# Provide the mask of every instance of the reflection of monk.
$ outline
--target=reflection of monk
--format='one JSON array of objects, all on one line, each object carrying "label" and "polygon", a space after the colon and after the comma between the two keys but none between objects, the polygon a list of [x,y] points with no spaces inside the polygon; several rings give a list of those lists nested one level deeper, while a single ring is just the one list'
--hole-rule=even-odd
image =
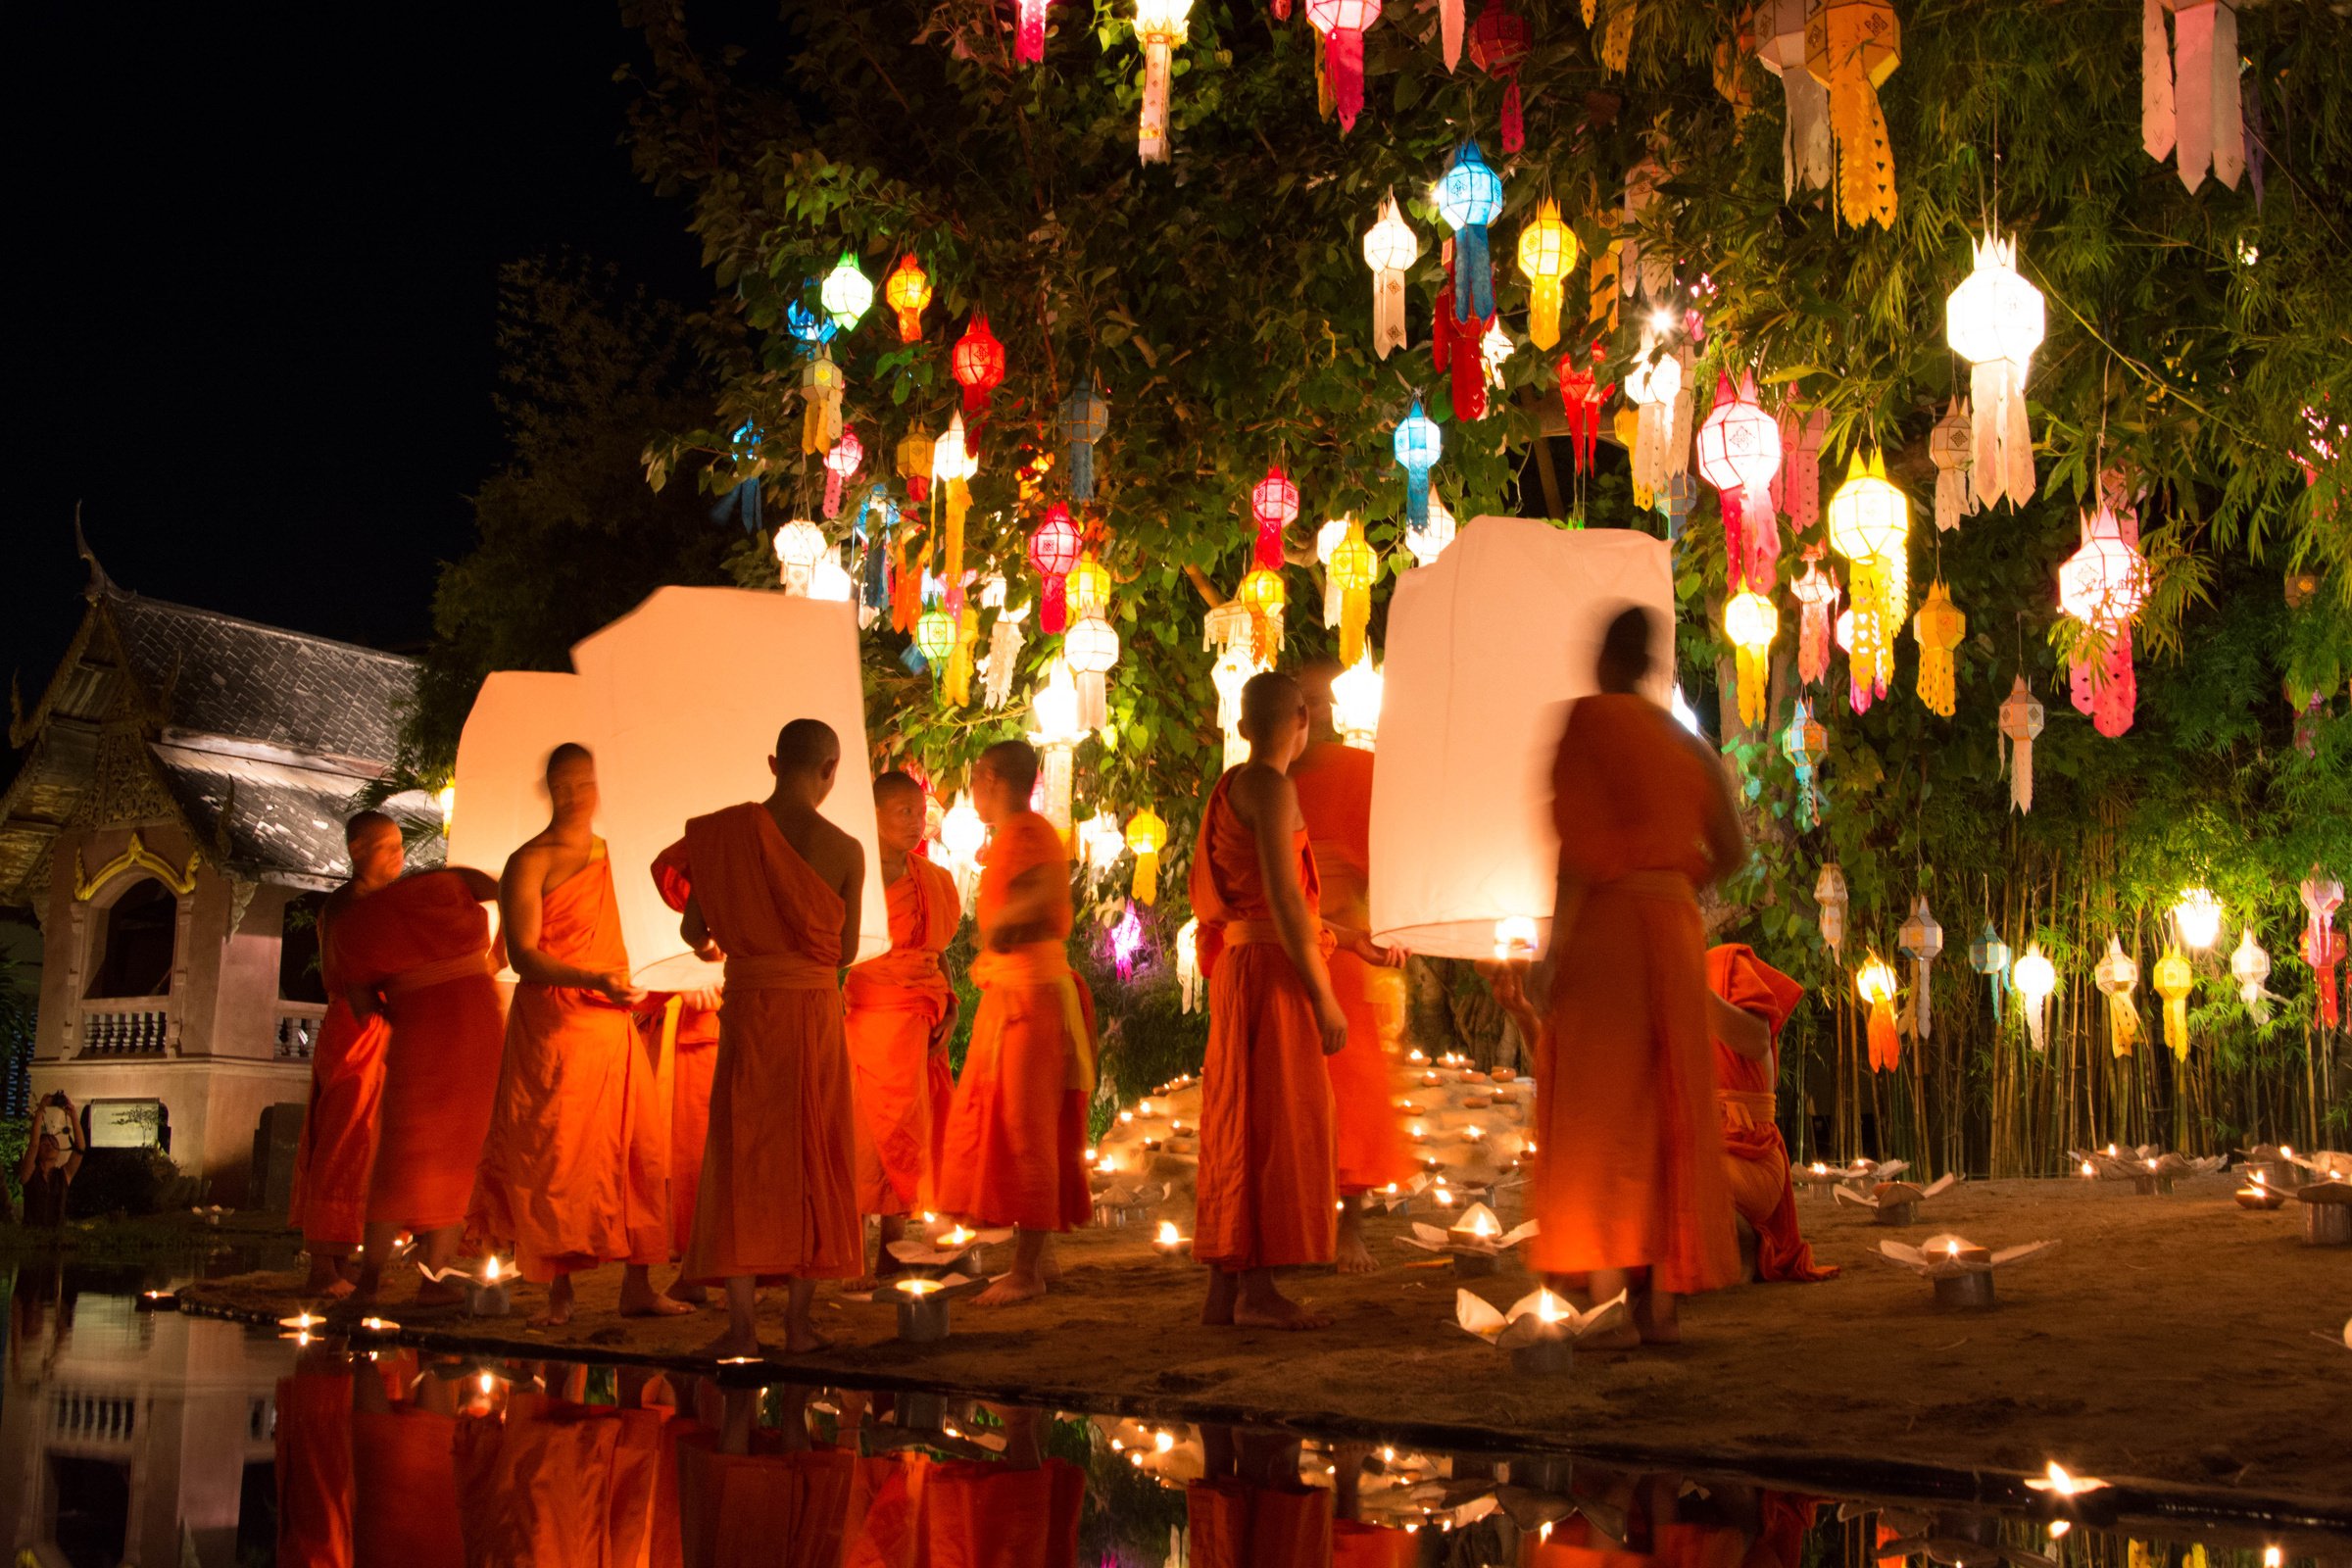
[{"label": "reflection of monk", "polygon": [[[356,1568],[466,1568],[466,1559],[459,1513],[454,1454],[458,1427],[456,1384],[432,1374],[416,1377],[405,1400],[395,1403],[388,1396],[385,1377],[372,1372],[352,1380],[351,1442],[355,1482],[353,1513]],[[394,1381],[406,1383],[414,1367],[405,1356],[395,1362]]]},{"label": "reflection of monk", "polygon": [[[420,1236],[422,1264],[435,1272],[447,1266],[455,1253],[496,1096],[504,1023],[489,961],[489,923],[482,903],[496,896],[496,882],[472,867],[408,875],[365,896],[353,896],[333,916],[334,958],[352,1009],[363,1018],[380,1013],[389,1019],[376,1152],[371,1171],[359,1298],[373,1299],[394,1239],[403,1228]],[[445,1304],[463,1298],[458,1287],[429,1282],[416,1293],[418,1304]]]},{"label": "reflection of monk", "polygon": [[1554,968],[1548,1019],[1551,1048],[1539,1058],[1540,1155],[1530,1185],[1531,1206],[1542,1227],[1529,1246],[1534,1265],[1564,1291],[1588,1285],[1596,1299],[1631,1286],[1642,1340],[1679,1339],[1674,1297],[1735,1281],[1740,1271],[1713,1096],[1702,926],[1693,892],[1738,867],[1746,852],[1718,760],[1637,688],[1649,669],[1650,616],[1636,606],[1609,624],[1598,661],[1598,693],[1573,705],[1554,766],[1553,815],[1562,845],[1551,941]]},{"label": "reflection of monk", "polygon": [[1212,1270],[1204,1323],[1309,1329],[1329,1323],[1282,1295],[1274,1283],[1275,1269],[1333,1261],[1336,1191],[1331,1086],[1322,1059],[1347,1045],[1348,1021],[1334,994],[1324,957],[1333,941],[1318,919],[1316,864],[1287,770],[1305,744],[1305,701],[1290,676],[1268,673],[1254,677],[1242,689],[1241,730],[1250,745],[1250,760],[1219,778],[1204,811],[1191,869],[1190,899],[1200,923],[1201,970],[1209,977],[1209,1035],[1202,1074],[1195,1257]]},{"label": "reflection of monk", "polygon": [[[282,1568],[350,1568],[354,1561],[353,1370],[349,1358],[319,1348],[301,1354],[292,1375],[278,1382],[275,1398],[276,1563]],[[373,1379],[377,1374],[370,1365],[363,1375]]]},{"label": "reflection of monk", "polygon": [[1070,969],[1064,945],[1072,927],[1068,855],[1053,823],[1027,808],[1038,771],[1037,753],[1024,743],[1009,740],[988,748],[971,771],[974,808],[993,830],[977,897],[978,954],[969,972],[981,994],[962,1072],[955,1091],[939,1152],[938,1206],[983,1226],[1016,1225],[1020,1232],[1013,1268],[977,1298],[978,1304],[997,1304],[1042,1296],[1052,1276],[1051,1235],[1085,1223],[1092,1205],[1081,1161],[1095,1067],[1091,999]]},{"label": "reflection of monk", "polygon": [[677,1484],[685,1568],[731,1568],[746,1563],[779,1568],[837,1568],[844,1560],[845,1536],[859,1466],[851,1449],[811,1447],[806,1422],[807,1388],[786,1385],[774,1391],[784,1407],[781,1429],[758,1430],[754,1423],[759,1391],[732,1388],[723,1395],[724,1417],[716,1431],[689,1431],[676,1439]]},{"label": "reflection of monk", "polygon": [[799,1354],[823,1346],[808,1316],[816,1279],[855,1276],[863,1251],[851,1172],[853,1104],[842,1022],[840,964],[857,951],[865,861],[861,845],[818,813],[842,760],[837,736],[821,721],[798,718],[780,730],[769,765],[776,784],[765,802],[741,804],[688,822],[680,875],[689,887],[681,933],[705,959],[725,961],[725,989],[703,1171],[683,1275],[696,1282],[725,1280],[730,1327],[706,1352],[719,1356],[758,1355],[757,1288],[763,1281],[789,1282],[786,1348]]},{"label": "reflection of monk", "polygon": [[1001,1461],[951,1461],[933,1465],[923,1481],[921,1564],[937,1568],[1075,1568],[1080,1515],[1086,1490],[1085,1474],[1067,1461],[1044,1456],[1039,1433],[1040,1413],[1032,1409],[991,1405],[984,1407],[1001,1422],[1005,1444]]},{"label": "reflection of monk", "polygon": [[915,852],[925,832],[927,798],[922,786],[905,772],[889,771],[876,778],[874,788],[880,871],[886,887],[891,947],[887,954],[851,968],[845,986],[846,1031],[858,1110],[857,1174],[859,1211],[880,1216],[877,1275],[896,1271],[888,1247],[904,1237],[906,1215],[934,1205],[934,1155],[954,1083],[946,1056],[957,1015],[956,998],[941,967],[941,956],[960,921],[960,899],[953,876]]},{"label": "reflection of monk", "polygon": [[1313,741],[1289,770],[1310,840],[1321,887],[1320,915],[1337,942],[1327,960],[1332,984],[1348,1025],[1348,1046],[1323,1059],[1333,1091],[1337,1175],[1341,1203],[1337,1254],[1341,1272],[1369,1272],[1376,1266],[1362,1238],[1362,1194],[1409,1180],[1416,1171],[1397,1113],[1388,1046],[1381,1020],[1385,993],[1400,988],[1391,969],[1404,962],[1403,950],[1378,948],[1369,937],[1369,828],[1374,754],[1339,743],[1333,724],[1332,679],[1341,671],[1335,660],[1312,662],[1300,675]]},{"label": "reflection of monk", "polygon": [[333,947],[334,916],[353,899],[370,896],[396,881],[404,869],[404,847],[399,828],[389,816],[371,809],[351,817],[345,834],[352,877],[326,899],[318,927],[320,971],[328,1005],[314,1047],[310,1099],[298,1150],[289,1223],[301,1232],[312,1263],[306,1292],[330,1297],[347,1296],[353,1288],[345,1266],[363,1243],[389,1028],[380,1014],[363,1019],[351,1007]]},{"label": "reflection of monk", "polygon": [[510,1392],[503,1417],[464,1420],[455,1438],[454,1468],[461,1522],[468,1562],[475,1565],[539,1564],[557,1568],[598,1568],[607,1564],[645,1564],[653,1557],[665,1422],[660,1411],[579,1403],[517,1386]]},{"label": "reflection of monk", "polygon": [[1202,1430],[1206,1474],[1185,1490],[1188,1560],[1199,1568],[1326,1568],[1335,1562],[1333,1493],[1298,1481],[1299,1440],[1207,1425]]},{"label": "reflection of monk", "polygon": [[511,1243],[522,1277],[549,1286],[547,1306],[532,1326],[566,1323],[572,1308],[571,1273],[616,1260],[627,1261],[619,1307],[625,1317],[686,1310],[654,1296],[647,1266],[666,1257],[666,1184],[662,1160],[640,1157],[648,1147],[665,1152],[666,1140],[649,1137],[660,1112],[656,1077],[627,1010],[642,995],[631,985],[609,858],[591,826],[599,803],[593,760],[586,749],[567,742],[551,753],[546,771],[552,822],[511,856],[501,880],[502,926],[508,956],[518,977],[510,1009],[497,1105],[481,1158],[471,1219],[476,1232],[493,1243]]},{"label": "reflection of monk", "polygon": [[1747,946],[1728,943],[1706,953],[1707,981],[1716,1001],[1711,1009],[1718,1103],[1725,1147],[1725,1167],[1735,1207],[1758,1233],[1757,1275],[1763,1281],[1816,1282],[1836,1276],[1837,1268],[1816,1265],[1798,1228],[1787,1149],[1776,1120],[1777,1039],[1804,991],[1796,982],[1759,959]]}]

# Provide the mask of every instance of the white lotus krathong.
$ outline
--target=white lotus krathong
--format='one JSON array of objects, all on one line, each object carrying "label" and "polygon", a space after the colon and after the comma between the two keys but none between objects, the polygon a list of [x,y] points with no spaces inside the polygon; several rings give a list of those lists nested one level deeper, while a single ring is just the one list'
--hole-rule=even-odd
[{"label": "white lotus krathong", "polygon": [[1889,1218],[1944,1192],[1956,1185],[1961,1178],[1956,1174],[1948,1172],[1924,1188],[1908,1182],[1880,1180],[1869,1193],[1860,1192],[1847,1185],[1838,1185],[1833,1192],[1834,1200],[1869,1208],[1880,1216]]},{"label": "white lotus krathong", "polygon": [[1412,1222],[1412,1234],[1396,1238],[1400,1244],[1434,1253],[1494,1259],[1539,1232],[1539,1221],[1531,1219],[1505,1233],[1494,1211],[1484,1202],[1472,1202],[1452,1228],[1446,1229],[1417,1221]]},{"label": "white lotus krathong", "polygon": [[2055,1240],[2028,1244],[1975,1256],[1986,1250],[1959,1236],[1948,1233],[1932,1237],[1916,1248],[1891,1240],[1881,1241],[1880,1252],[1889,1260],[1931,1281],[1989,1272],[2047,1251],[2059,1246]]},{"label": "white lotus krathong", "polygon": [[1502,1350],[1516,1350],[1546,1342],[1576,1342],[1628,1321],[1629,1303],[1626,1292],[1583,1312],[1549,1290],[1541,1287],[1504,1309],[1498,1309],[1466,1289],[1456,1289],[1456,1322],[1463,1329]]}]

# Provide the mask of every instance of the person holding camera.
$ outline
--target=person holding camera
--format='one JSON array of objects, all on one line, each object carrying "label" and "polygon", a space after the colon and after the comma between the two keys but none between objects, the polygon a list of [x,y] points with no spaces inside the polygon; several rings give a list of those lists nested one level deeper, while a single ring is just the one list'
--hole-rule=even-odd
[{"label": "person holding camera", "polygon": [[61,1090],[43,1100],[44,1112],[52,1106],[63,1113],[63,1133],[52,1131],[46,1114],[28,1142],[17,1174],[24,1195],[23,1222],[26,1227],[57,1228],[64,1223],[68,1190],[82,1164],[84,1152],[77,1111],[70,1098]]}]

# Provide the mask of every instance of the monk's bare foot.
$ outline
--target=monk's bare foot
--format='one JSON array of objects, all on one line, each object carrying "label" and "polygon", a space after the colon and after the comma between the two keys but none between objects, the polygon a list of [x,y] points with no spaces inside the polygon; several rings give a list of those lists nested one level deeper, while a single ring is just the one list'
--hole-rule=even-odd
[{"label": "monk's bare foot", "polygon": [[318,1295],[325,1293],[345,1279],[340,1267],[341,1259],[331,1255],[312,1255],[310,1269],[302,1287],[304,1294]]},{"label": "monk's bare foot", "polygon": [[769,1349],[760,1342],[756,1335],[742,1336],[730,1329],[704,1347],[697,1352],[700,1356],[712,1359],[766,1358]]},{"label": "monk's bare foot", "polygon": [[664,1293],[669,1298],[697,1307],[708,1304],[711,1297],[706,1287],[679,1280],[674,1282]]},{"label": "monk's bare foot", "polygon": [[1676,1299],[1671,1294],[1644,1292],[1635,1298],[1634,1326],[1641,1343],[1652,1345],[1681,1344],[1682,1336]]},{"label": "monk's bare foot", "polygon": [[547,1303],[539,1313],[533,1315],[526,1324],[530,1327],[549,1327],[565,1325],[571,1320],[574,1298],[574,1293],[567,1275],[559,1275],[549,1287]]},{"label": "monk's bare foot", "polygon": [[835,1341],[816,1332],[810,1324],[788,1324],[785,1350],[793,1354],[808,1354],[835,1348]]},{"label": "monk's bare foot", "polygon": [[1204,1326],[1233,1326],[1234,1312],[1239,1287],[1233,1276],[1222,1270],[1212,1269],[1210,1273],[1210,1284],[1201,1314],[1201,1321]]},{"label": "monk's bare foot", "polygon": [[999,1306],[1038,1298],[1046,1294],[1048,1285],[1042,1278],[1022,1275],[1015,1271],[999,1278],[973,1299],[976,1306]]},{"label": "monk's bare foot", "polygon": [[356,1285],[351,1281],[338,1277],[326,1285],[318,1288],[317,1293],[321,1298],[330,1302],[340,1301],[355,1296],[357,1289]]},{"label": "monk's bare foot", "polygon": [[1064,1271],[1058,1260],[1058,1250],[1053,1237],[1049,1235],[1045,1239],[1039,1254],[1038,1265],[1038,1277],[1049,1287],[1060,1285],[1064,1277]]},{"label": "monk's bare foot", "polygon": [[1265,1328],[1286,1331],[1307,1331],[1329,1327],[1333,1320],[1286,1298],[1277,1296],[1269,1299],[1242,1299],[1235,1304],[1231,1321],[1234,1327]]},{"label": "monk's bare foot", "polygon": [[1640,1348],[1643,1342],[1642,1334],[1630,1321],[1607,1329],[1585,1335],[1576,1341],[1576,1348],[1580,1350],[1604,1351],[1627,1351]]},{"label": "monk's bare foot", "polygon": [[694,1304],[652,1293],[650,1289],[642,1298],[634,1298],[625,1291],[617,1308],[619,1316],[626,1318],[669,1317],[693,1314],[696,1309]]},{"label": "monk's bare foot", "polygon": [[1377,1272],[1378,1265],[1364,1242],[1359,1225],[1350,1225],[1344,1222],[1337,1240],[1335,1257],[1338,1272],[1345,1274],[1363,1274]]}]

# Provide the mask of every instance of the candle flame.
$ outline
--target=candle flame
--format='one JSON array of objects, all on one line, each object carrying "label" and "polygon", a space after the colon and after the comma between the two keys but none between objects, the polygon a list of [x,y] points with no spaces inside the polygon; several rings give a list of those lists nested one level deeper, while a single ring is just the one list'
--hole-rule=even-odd
[{"label": "candle flame", "polygon": [[1960,1243],[1956,1240],[1949,1240],[1947,1244],[1947,1257],[1957,1259],[1961,1250]]},{"label": "candle flame", "polygon": [[2280,1568],[2282,1561],[2282,1552],[2280,1547],[2274,1544],[2265,1547],[2263,1556],[2264,1568]]},{"label": "candle flame", "polygon": [[2117,1144],[2111,1143],[2107,1147],[2106,1152],[2109,1156],[2115,1156],[2120,1152]]},{"label": "candle flame", "polygon": [[2048,1534],[2051,1540],[2055,1541],[2064,1537],[2071,1528],[2071,1522],[2064,1520],[2051,1521],[2048,1527]]},{"label": "candle flame", "polygon": [[485,1368],[477,1376],[477,1387],[480,1394],[486,1396],[494,1391],[495,1381],[493,1374]]},{"label": "candle flame", "polygon": [[976,1239],[976,1234],[959,1223],[941,1238],[943,1244],[950,1247],[962,1247]]},{"label": "candle flame", "polygon": [[1435,1201],[1439,1206],[1451,1207],[1454,1201],[1453,1194],[1447,1189],[1441,1186],[1434,1194]]},{"label": "candle flame", "polygon": [[1135,1118],[1133,1112],[1129,1111],[1120,1111],[1118,1120],[1123,1124],[1132,1124]]},{"label": "candle flame", "polygon": [[1156,1237],[1157,1243],[1162,1246],[1175,1246],[1180,1240],[1178,1229],[1173,1222],[1163,1220],[1157,1224]]},{"label": "candle flame", "polygon": [[1817,1176],[1826,1175],[1827,1167],[1825,1163],[1816,1160],[1810,1165],[1811,1172]]},{"label": "candle flame", "polygon": [[2046,1465],[2046,1477],[2049,1490],[2061,1496],[2073,1496],[2077,1489],[2075,1478],[2056,1461],[2052,1460]]},{"label": "candle flame", "polygon": [[2294,1153],[2290,1146],[2281,1146],[2280,1152],[2282,1157],[2290,1160],[2294,1157]]},{"label": "candle flame", "polygon": [[2096,1170],[2090,1161],[2086,1160],[2081,1164],[2081,1175],[2086,1179],[2093,1178]]},{"label": "candle flame", "polygon": [[1138,1108],[1140,1113],[1146,1116],[1150,1116],[1154,1114],[1152,1103],[1149,1100],[1144,1100],[1139,1102]]},{"label": "candle flame", "polygon": [[1153,1445],[1156,1451],[1163,1454],[1171,1451],[1176,1443],[1172,1434],[1164,1430],[1153,1433]]},{"label": "candle flame", "polygon": [[484,1273],[485,1283],[490,1284],[496,1284],[501,1277],[501,1265],[499,1259],[493,1256],[486,1261]]},{"label": "candle flame", "polygon": [[307,1348],[312,1342],[312,1337],[306,1330],[297,1332],[293,1337],[298,1348]]},{"label": "candle flame", "polygon": [[1568,1311],[1567,1303],[1546,1289],[1540,1292],[1535,1310],[1539,1320],[1547,1325],[1561,1321]]},{"label": "candle flame", "polygon": [[2252,1176],[2253,1184],[2258,1187],[2267,1187],[2267,1175],[2261,1171],[2255,1171]]},{"label": "candle flame", "polygon": [[1475,1235],[1482,1237],[1490,1237],[1500,1233],[1498,1223],[1489,1214],[1482,1210],[1471,1213],[1467,1222],[1467,1228]]},{"label": "candle flame", "polygon": [[909,1279],[897,1282],[894,1288],[910,1297],[918,1299],[946,1289],[939,1281],[925,1279]]}]

